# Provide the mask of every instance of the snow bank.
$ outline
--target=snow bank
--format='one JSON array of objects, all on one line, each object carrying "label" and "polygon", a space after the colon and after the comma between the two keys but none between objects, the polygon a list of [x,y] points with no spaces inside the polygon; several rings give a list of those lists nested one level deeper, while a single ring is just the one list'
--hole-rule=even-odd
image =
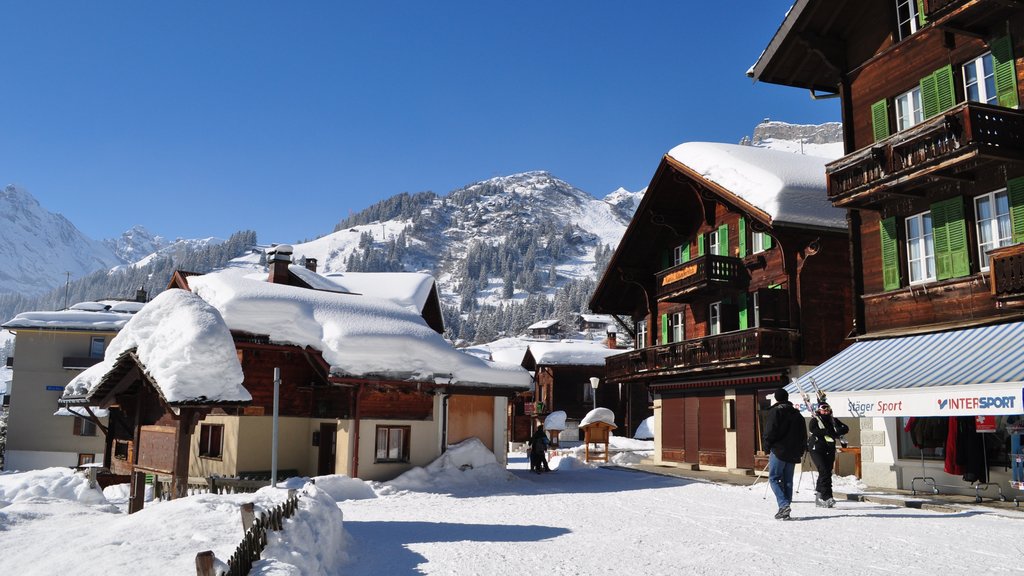
[{"label": "snow bank", "polygon": [[478,438],[470,438],[462,442],[448,447],[447,451],[426,467],[417,467],[409,470],[391,481],[380,484],[380,492],[387,494],[399,490],[430,492],[442,490],[450,486],[487,485],[512,481],[515,476],[498,463],[493,453],[485,447]]},{"label": "snow bank", "polygon": [[638,426],[636,431],[633,436],[635,439],[648,440],[653,440],[654,438],[655,417],[652,416],[647,418]]},{"label": "snow bank", "polygon": [[87,477],[68,468],[56,467],[20,473],[10,473],[0,474],[0,509],[16,502],[45,499],[57,499],[74,501],[89,505],[106,504],[107,500],[99,489],[91,485]]},{"label": "snow bank", "polygon": [[315,477],[314,480],[317,487],[328,494],[336,501],[341,502],[345,500],[352,500],[373,498],[377,497],[371,486],[365,481],[345,475],[327,475]]},{"label": "snow bank", "polygon": [[547,416],[544,421],[544,428],[549,431],[552,430],[557,430],[561,431],[566,429],[566,420],[567,416],[564,411],[554,411]]},{"label": "snow bank", "polygon": [[343,515],[334,498],[315,484],[307,483],[303,488],[299,498],[299,506],[294,515],[285,520],[283,530],[267,532],[267,545],[259,561],[254,564],[250,574],[264,576],[298,576],[335,574],[340,566],[348,561],[349,540],[343,528]]}]

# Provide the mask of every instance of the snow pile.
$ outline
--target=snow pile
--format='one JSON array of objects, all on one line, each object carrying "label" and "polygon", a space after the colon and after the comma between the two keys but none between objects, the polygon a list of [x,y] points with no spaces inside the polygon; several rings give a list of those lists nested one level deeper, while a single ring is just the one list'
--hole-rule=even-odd
[{"label": "snow pile", "polygon": [[635,439],[646,440],[653,440],[655,437],[654,433],[655,421],[655,417],[652,416],[645,419],[637,428],[633,436]]},{"label": "snow pile", "polygon": [[553,411],[544,419],[544,428],[549,431],[553,430],[557,430],[561,431],[566,429],[566,422],[567,414],[563,411]]},{"label": "snow pile", "polygon": [[582,456],[572,455],[559,455],[552,457],[549,461],[549,467],[553,470],[565,471],[588,470],[593,470],[597,469],[597,465],[586,462]]},{"label": "snow pile", "polygon": [[267,545],[262,554],[262,559],[254,564],[250,574],[266,576],[334,574],[339,567],[348,561],[349,539],[343,528],[343,515],[334,498],[311,482],[302,489],[299,499],[299,506],[293,516],[285,520],[283,530],[267,532]]},{"label": "snow pile", "polygon": [[68,468],[55,467],[22,473],[14,473],[0,474],[0,509],[8,506],[15,502],[52,499],[68,500],[89,505],[107,504],[107,500],[98,487],[91,486],[87,477]]},{"label": "snow pile", "polygon": [[324,476],[318,476],[313,479],[317,487],[331,496],[335,501],[340,502],[347,500],[351,500],[375,498],[376,495],[371,487],[365,481],[344,475],[328,475]]},{"label": "snow pile", "polygon": [[607,408],[599,407],[592,410],[581,420],[579,425],[580,427],[597,422],[603,422],[615,426],[615,417],[613,411]]},{"label": "snow pile", "polygon": [[565,340],[557,342],[536,342],[529,345],[528,354],[532,356],[536,365],[605,366],[605,358],[621,353],[621,350],[607,348],[602,341]]},{"label": "snow pile", "polygon": [[219,313],[195,294],[184,290],[173,289],[164,291],[131,318],[108,347],[103,361],[82,372],[65,387],[64,397],[85,397],[94,390],[113,367],[120,354],[133,348],[153,381],[160,389],[165,400],[172,404],[196,400],[204,402],[224,401],[233,402],[252,400],[249,392],[242,386],[243,376],[230,331]]},{"label": "snow pile", "polygon": [[457,444],[449,446],[446,452],[427,466],[412,468],[391,481],[380,484],[379,493],[390,494],[396,491],[440,491],[449,486],[477,486],[510,481],[515,477],[498,463],[493,453],[485,447],[478,438],[470,438]]}]

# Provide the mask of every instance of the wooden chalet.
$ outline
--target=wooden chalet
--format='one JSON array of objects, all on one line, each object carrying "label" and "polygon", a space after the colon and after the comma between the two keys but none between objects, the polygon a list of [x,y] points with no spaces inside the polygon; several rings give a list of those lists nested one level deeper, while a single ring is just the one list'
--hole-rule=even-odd
[{"label": "wooden chalet", "polygon": [[[996,418],[991,438],[1006,437],[1006,421],[1024,413],[1021,385],[1024,324],[1024,114],[1021,110],[1024,62],[1024,2],[985,0],[797,0],[750,74],[755,80],[806,89],[818,98],[835,97],[841,102],[845,155],[826,166],[827,200],[848,211],[853,275],[853,345],[807,376],[827,390],[837,413],[859,417],[867,430],[862,435],[865,480],[874,485],[908,488],[921,476],[936,477],[940,483],[963,485],[946,445],[918,446],[910,435],[911,418],[934,420],[957,417],[974,432],[970,416]],[[994,471],[1006,465],[1006,443],[975,438],[963,454],[982,452]],[[974,399],[962,410],[958,398]]]},{"label": "wooden chalet", "polygon": [[[656,459],[664,463],[712,468],[753,470],[763,468],[766,457],[760,445],[761,427],[771,391],[838,351],[851,327],[848,317],[851,285],[844,213],[806,195],[809,185],[824,196],[823,159],[743,146],[690,143],[678,147],[663,157],[638,208],[589,304],[592,311],[615,315],[623,325],[634,325],[635,349],[608,357],[603,387],[623,386],[626,404],[625,425],[632,431],[647,417],[652,396],[656,426]],[[820,174],[808,183],[772,190],[772,180],[749,180],[751,187],[741,189],[715,177],[716,164],[738,172],[756,166],[759,174],[786,171],[788,163],[800,164],[804,173]]]}]

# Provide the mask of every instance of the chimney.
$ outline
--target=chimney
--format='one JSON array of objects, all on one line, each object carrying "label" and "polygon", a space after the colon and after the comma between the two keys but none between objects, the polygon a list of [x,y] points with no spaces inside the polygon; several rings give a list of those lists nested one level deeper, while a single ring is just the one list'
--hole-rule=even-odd
[{"label": "chimney", "polygon": [[606,340],[605,344],[608,349],[617,349],[617,332],[613,329],[609,329],[606,333]]},{"label": "chimney", "polygon": [[269,270],[268,282],[280,284],[288,284],[289,275],[288,268],[291,263],[293,250],[292,246],[285,244],[280,244],[272,247],[267,253]]},{"label": "chimney", "polygon": [[317,258],[311,258],[307,257],[305,260],[305,265],[306,269],[313,272],[317,271]]},{"label": "chimney", "polygon": [[148,294],[144,287],[140,287],[136,292],[135,301],[140,303],[144,303],[148,301]]}]

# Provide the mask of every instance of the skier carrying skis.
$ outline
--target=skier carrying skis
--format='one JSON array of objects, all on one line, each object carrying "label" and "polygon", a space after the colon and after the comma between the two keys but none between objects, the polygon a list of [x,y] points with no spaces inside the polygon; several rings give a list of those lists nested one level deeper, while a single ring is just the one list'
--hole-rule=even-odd
[{"label": "skier carrying skis", "polygon": [[816,483],[815,500],[817,506],[831,508],[835,503],[832,487],[832,476],[836,453],[836,442],[845,442],[841,437],[849,432],[849,427],[834,416],[828,402],[820,402],[817,407],[815,417],[810,420],[810,437],[808,441],[808,447],[811,458],[818,472],[818,478]]},{"label": "skier carrying skis", "polygon": [[779,509],[774,518],[781,520],[790,520],[795,466],[803,457],[807,435],[807,429],[802,415],[789,401],[789,393],[783,388],[779,388],[774,395],[776,403],[768,412],[763,441],[763,449],[769,453],[769,484],[777,500]]}]

